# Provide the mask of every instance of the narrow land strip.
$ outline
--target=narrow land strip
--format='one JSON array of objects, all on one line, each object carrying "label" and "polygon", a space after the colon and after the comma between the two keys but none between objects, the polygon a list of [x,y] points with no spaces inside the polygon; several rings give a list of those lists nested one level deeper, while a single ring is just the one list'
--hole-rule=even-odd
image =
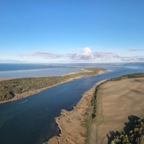
[{"label": "narrow land strip", "polygon": [[86,68],[84,72],[74,73],[68,74],[68,75],[52,77],[45,77],[27,78],[9,79],[1,79],[0,82],[0,103],[3,103],[12,101],[20,99],[37,93],[48,88],[59,85],[66,82],[71,81],[74,79],[80,78],[84,76],[91,76],[100,74],[107,70],[103,69],[93,68]]}]

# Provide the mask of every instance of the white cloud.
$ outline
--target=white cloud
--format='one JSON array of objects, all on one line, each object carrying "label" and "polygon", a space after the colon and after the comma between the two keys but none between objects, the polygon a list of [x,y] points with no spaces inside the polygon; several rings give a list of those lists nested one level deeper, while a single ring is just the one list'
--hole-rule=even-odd
[{"label": "white cloud", "polygon": [[57,59],[63,57],[63,55],[59,54],[52,53],[48,52],[39,52],[41,51],[32,53],[33,56],[36,56],[48,59]]},{"label": "white cloud", "polygon": [[96,52],[91,49],[92,48],[87,47],[85,48],[83,48],[80,52],[68,54],[68,57],[72,59],[81,60],[85,61],[88,60],[99,60],[97,59],[105,60],[109,60],[113,58],[117,58],[119,56],[117,54],[109,52]]},{"label": "white cloud", "polygon": [[0,59],[0,63],[22,63],[26,62],[26,61],[14,59]]},{"label": "white cloud", "polygon": [[136,48],[130,48],[129,51],[135,52],[138,51],[142,51],[140,49]]},{"label": "white cloud", "polygon": [[84,48],[79,52],[68,54],[67,55],[68,57],[72,59],[85,60],[89,60],[94,59],[94,53],[91,48],[87,47],[85,48]]},{"label": "white cloud", "polygon": [[80,54],[84,56],[92,56],[93,54],[93,52],[91,48],[87,47],[83,49]]},{"label": "white cloud", "polygon": [[85,48],[81,51],[79,55],[80,55],[80,59],[88,60],[89,59],[93,59],[94,57],[94,53],[91,48],[87,47]]},{"label": "white cloud", "polygon": [[[79,51],[71,53],[63,53],[63,54],[48,52],[41,51],[30,53],[22,56],[25,57],[30,57],[31,60],[36,60],[49,62],[53,61],[57,62],[61,61],[66,62],[99,62],[103,61],[104,62],[114,62],[114,61],[118,62],[122,61],[121,62],[125,61],[132,62],[139,62],[144,61],[144,57],[143,55],[131,56],[124,54],[126,55],[121,55],[116,53],[110,52],[98,52],[94,51],[90,48],[88,47],[86,47]],[[132,51],[136,50],[137,49],[132,49]]]}]

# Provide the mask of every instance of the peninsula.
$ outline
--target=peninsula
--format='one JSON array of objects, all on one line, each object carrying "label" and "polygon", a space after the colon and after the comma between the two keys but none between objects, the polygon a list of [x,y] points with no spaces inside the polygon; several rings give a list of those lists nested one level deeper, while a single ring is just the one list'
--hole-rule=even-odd
[{"label": "peninsula", "polygon": [[92,76],[103,73],[107,69],[93,68],[84,68],[83,70],[85,71],[77,73],[72,73],[61,76],[45,77],[24,78],[10,79],[1,79],[0,82],[0,103],[3,103],[16,100],[32,95],[41,91],[47,88],[55,86],[72,80],[78,78],[85,76]]}]

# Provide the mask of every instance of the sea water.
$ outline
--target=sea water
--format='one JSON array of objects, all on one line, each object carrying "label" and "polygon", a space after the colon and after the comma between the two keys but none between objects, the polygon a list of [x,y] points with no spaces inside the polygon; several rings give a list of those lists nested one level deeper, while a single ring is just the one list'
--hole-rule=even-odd
[{"label": "sea water", "polygon": [[37,77],[54,76],[58,76],[66,74],[73,72],[79,72],[83,71],[81,69],[77,67],[73,67],[65,64],[66,65],[58,64],[52,64],[54,65],[50,64],[0,64],[0,78],[20,78],[33,77]]}]

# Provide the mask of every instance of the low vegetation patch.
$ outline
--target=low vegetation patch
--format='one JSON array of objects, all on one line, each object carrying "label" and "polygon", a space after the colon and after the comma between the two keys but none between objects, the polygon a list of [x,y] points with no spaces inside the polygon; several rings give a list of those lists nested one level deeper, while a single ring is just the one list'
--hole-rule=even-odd
[{"label": "low vegetation patch", "polygon": [[110,79],[109,81],[116,81],[129,78],[139,78],[144,77],[144,73],[132,73],[134,74],[129,74],[125,75],[115,78]]},{"label": "low vegetation patch", "polygon": [[100,86],[101,84],[97,86],[95,90],[95,92],[91,101],[92,109],[91,117],[93,120],[96,116],[96,114],[97,104],[96,106],[97,101],[97,97],[99,92]]}]

